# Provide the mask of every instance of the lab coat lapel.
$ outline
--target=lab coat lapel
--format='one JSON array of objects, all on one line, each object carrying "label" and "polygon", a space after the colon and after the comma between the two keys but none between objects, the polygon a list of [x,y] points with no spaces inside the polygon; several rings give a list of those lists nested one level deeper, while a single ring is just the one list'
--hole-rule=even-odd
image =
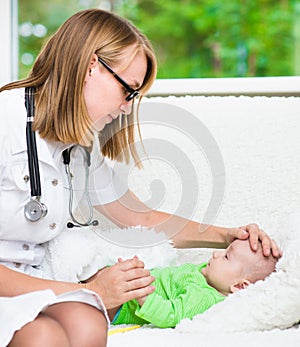
[{"label": "lab coat lapel", "polygon": [[[38,157],[39,161],[41,161],[55,168],[55,164],[50,152],[47,144],[45,140],[43,139],[36,133],[36,138]],[[12,155],[15,155],[20,154],[23,152],[27,152],[26,135],[26,131],[25,127],[20,127],[18,133],[19,134],[16,134],[12,148]]]}]

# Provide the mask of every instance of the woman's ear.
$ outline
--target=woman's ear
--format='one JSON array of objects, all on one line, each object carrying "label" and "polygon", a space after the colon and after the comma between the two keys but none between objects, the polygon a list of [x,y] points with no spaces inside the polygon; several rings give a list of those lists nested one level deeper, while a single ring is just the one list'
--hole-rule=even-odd
[{"label": "woman's ear", "polygon": [[95,68],[98,64],[98,56],[94,53],[92,56],[91,60],[90,61],[89,68],[91,69]]},{"label": "woman's ear", "polygon": [[230,288],[231,293],[233,293],[239,291],[239,290],[247,288],[250,285],[250,281],[245,279],[243,280],[242,280],[238,282],[231,285]]},{"label": "woman's ear", "polygon": [[85,82],[87,82],[89,78],[90,77],[91,77],[93,73],[95,68],[97,67],[98,63],[98,56],[95,54],[93,54],[92,58],[91,58],[87,73],[86,74]]}]

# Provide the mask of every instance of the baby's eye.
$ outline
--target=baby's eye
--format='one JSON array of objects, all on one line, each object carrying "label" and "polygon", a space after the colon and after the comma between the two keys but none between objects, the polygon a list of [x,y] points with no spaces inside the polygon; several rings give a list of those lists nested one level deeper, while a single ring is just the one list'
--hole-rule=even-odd
[{"label": "baby's eye", "polygon": [[228,259],[228,258],[227,254],[224,255],[225,259],[229,260]]}]

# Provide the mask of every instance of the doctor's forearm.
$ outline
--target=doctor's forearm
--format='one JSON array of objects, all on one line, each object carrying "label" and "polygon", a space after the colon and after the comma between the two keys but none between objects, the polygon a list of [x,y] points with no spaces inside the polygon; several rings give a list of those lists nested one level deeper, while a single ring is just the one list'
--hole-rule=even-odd
[{"label": "doctor's forearm", "polygon": [[53,290],[54,293],[58,295],[66,292],[76,290],[82,288],[81,284],[54,281],[42,279],[33,277],[10,269],[0,264],[0,296],[5,296],[9,297],[23,294],[35,291],[49,289]]},{"label": "doctor's forearm", "polygon": [[199,247],[224,248],[227,246],[226,237],[229,229],[215,226],[209,226],[192,221],[190,221],[184,218],[159,211],[153,210],[140,201],[137,196],[130,191],[128,191],[122,198],[106,205],[100,206],[94,206],[98,211],[103,214],[113,222],[120,227],[125,227],[141,225],[148,227],[152,227],[159,231],[165,232],[170,239],[172,239],[177,248],[190,248]]},{"label": "doctor's forearm", "polygon": [[139,224],[145,226],[154,227],[156,230],[165,232],[169,238],[173,240],[175,247],[180,248],[192,248],[199,247],[220,248],[224,248],[227,246],[226,239],[226,235],[229,229],[216,226],[210,226],[198,223],[194,221],[190,221],[184,218],[157,211],[153,211],[147,214],[141,219]]}]

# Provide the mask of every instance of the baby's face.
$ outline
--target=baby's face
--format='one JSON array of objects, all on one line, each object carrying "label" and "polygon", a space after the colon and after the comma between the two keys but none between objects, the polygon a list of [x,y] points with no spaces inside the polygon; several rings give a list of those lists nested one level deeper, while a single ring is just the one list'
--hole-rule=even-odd
[{"label": "baby's face", "polygon": [[224,295],[228,295],[231,291],[230,286],[243,280],[244,270],[250,262],[256,261],[257,257],[256,252],[252,251],[248,240],[234,240],[226,250],[214,251],[212,257],[209,261],[207,267],[202,270],[202,273],[205,277],[209,285],[215,288]]}]

